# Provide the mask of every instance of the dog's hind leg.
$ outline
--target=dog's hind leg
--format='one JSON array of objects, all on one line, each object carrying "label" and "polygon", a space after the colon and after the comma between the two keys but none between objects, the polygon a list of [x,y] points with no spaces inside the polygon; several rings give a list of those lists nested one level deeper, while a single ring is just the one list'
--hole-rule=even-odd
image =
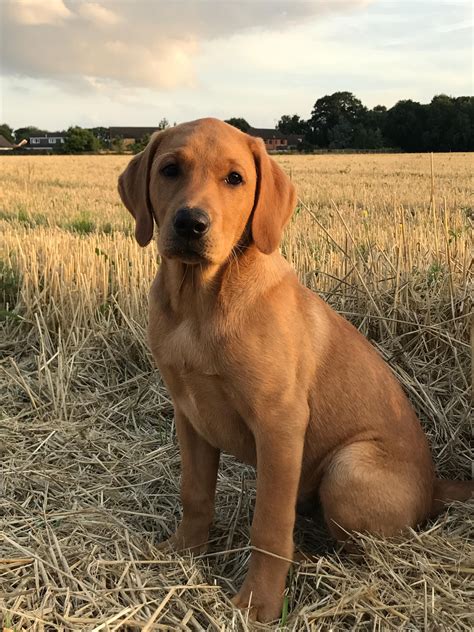
[{"label": "dog's hind leg", "polygon": [[416,464],[387,461],[382,450],[375,442],[361,441],[342,448],[333,458],[323,477],[320,488],[320,496],[326,523],[332,535],[339,541],[348,541],[352,532],[358,532],[389,536],[399,533],[408,527],[415,527],[428,517],[431,503],[432,473],[428,467],[425,471]]}]

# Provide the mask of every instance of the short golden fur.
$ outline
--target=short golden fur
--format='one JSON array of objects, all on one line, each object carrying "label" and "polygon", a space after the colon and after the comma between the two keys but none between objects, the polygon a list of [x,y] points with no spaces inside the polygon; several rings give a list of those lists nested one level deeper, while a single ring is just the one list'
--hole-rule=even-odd
[{"label": "short golden fur", "polygon": [[[156,222],[161,265],[150,292],[149,341],[155,360],[172,397],[182,462],[181,494],[184,514],[176,532],[165,544],[176,549],[205,550],[214,510],[214,498],[220,451],[229,452],[244,462],[257,466],[257,498],[251,533],[253,549],[247,576],[233,603],[242,608],[252,604],[252,617],[265,622],[279,617],[287,572],[292,556],[296,501],[321,502],[327,526],[336,539],[343,540],[354,530],[390,536],[409,526],[414,527],[442,508],[444,500],[468,498],[473,484],[436,481],[428,444],[414,411],[388,366],[360,333],[319,298],[299,283],[295,273],[278,251],[282,232],[294,209],[296,198],[293,184],[266,152],[263,143],[216,119],[202,119],[155,134],[144,152],[133,158],[119,180],[119,192],[126,207],[135,216],[137,241],[144,246],[151,240]],[[177,213],[181,209],[187,219],[190,212],[204,213],[207,223],[203,236],[192,240],[177,235]],[[242,176],[242,183],[230,182],[232,173]]]}]

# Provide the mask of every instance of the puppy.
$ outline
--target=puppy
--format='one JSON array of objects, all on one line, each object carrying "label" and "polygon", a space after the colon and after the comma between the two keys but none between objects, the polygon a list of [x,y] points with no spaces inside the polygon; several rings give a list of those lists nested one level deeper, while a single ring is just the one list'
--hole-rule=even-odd
[{"label": "puppy", "polygon": [[184,513],[177,531],[165,544],[177,550],[205,551],[214,511],[214,499],[220,451],[224,451],[257,468],[257,497],[251,532],[252,552],[247,577],[233,601],[239,607],[251,606],[252,617],[263,622],[276,619],[280,613],[286,577],[293,554],[293,532],[296,502],[314,503],[319,496],[327,526],[334,537],[342,541],[353,531],[389,536],[420,524],[450,500],[469,498],[474,485],[436,480],[428,443],[414,411],[392,373],[376,351],[354,327],[299,282],[294,271],[278,251],[279,241],[295,207],[296,195],[291,181],[267,154],[263,142],[215,119],[200,119],[155,134],[144,151],[133,158],[119,179],[119,194],[136,221],[136,238],[143,247],[151,241],[155,222],[158,228],[159,271],[151,287],[148,331],[151,350],[173,400],[182,464],[181,495]]}]

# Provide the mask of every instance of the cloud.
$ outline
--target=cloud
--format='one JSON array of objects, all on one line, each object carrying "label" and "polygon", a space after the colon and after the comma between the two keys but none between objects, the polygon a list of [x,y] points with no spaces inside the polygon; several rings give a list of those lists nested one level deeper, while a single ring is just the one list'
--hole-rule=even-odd
[{"label": "cloud", "polygon": [[[0,108],[3,118],[16,128],[32,123],[46,129],[62,129],[72,125],[155,125],[163,117],[179,122],[205,116],[243,116],[256,127],[271,127],[283,113],[309,115],[316,99],[339,90],[351,90],[369,107],[381,103],[390,106],[403,97],[428,103],[435,93],[470,94],[472,86],[470,29],[461,28],[471,20],[471,3],[467,0],[447,4],[446,0],[416,0],[412,3],[375,1],[362,12],[359,4],[332,5],[292,4],[274,1],[256,9],[252,19],[242,10],[250,4],[243,1],[238,5],[225,0],[227,19],[188,1],[166,6],[160,11],[147,11],[142,0],[90,0],[113,13],[98,23],[88,9],[82,12],[85,2],[67,0],[63,3],[73,15],[42,27],[22,25],[20,47],[34,46],[35,66],[16,56],[14,75],[3,81]],[[19,26],[10,16],[9,27],[18,38]],[[48,38],[55,38],[53,47],[45,46]],[[403,43],[396,46],[389,45],[395,38]],[[25,64],[25,73],[19,73],[20,62]],[[150,50],[156,51],[155,59],[150,59]],[[441,38],[439,30],[450,28]],[[7,4],[0,0],[0,12]],[[137,19],[131,18],[135,6]],[[176,4],[182,8],[177,16]]]},{"label": "cloud", "polygon": [[179,86],[193,86],[197,80],[195,60],[204,42],[252,31],[284,31],[295,25],[332,13],[344,12],[367,5],[372,0],[243,0],[239,1],[205,0],[154,0],[99,0],[92,2],[81,0],[1,0],[3,9],[2,32],[2,50],[3,72],[8,75],[46,79],[67,84],[98,89],[112,81],[122,86],[145,87],[155,89],[173,89]]},{"label": "cloud", "polygon": [[121,18],[118,14],[104,6],[96,2],[84,2],[79,5],[78,10],[79,15],[89,20],[97,26],[103,25],[112,26],[120,22]]},{"label": "cloud", "polygon": [[7,14],[16,22],[21,25],[36,25],[55,24],[60,23],[66,19],[73,17],[71,11],[67,8],[62,0],[47,0],[47,2],[40,0],[15,0],[15,2],[11,2],[7,4]]}]

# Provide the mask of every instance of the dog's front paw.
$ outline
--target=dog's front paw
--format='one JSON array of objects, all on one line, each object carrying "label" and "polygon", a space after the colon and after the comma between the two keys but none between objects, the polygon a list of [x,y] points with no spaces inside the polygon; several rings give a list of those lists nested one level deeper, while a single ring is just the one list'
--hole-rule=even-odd
[{"label": "dog's front paw", "polygon": [[231,600],[234,606],[240,609],[249,609],[249,620],[267,623],[274,621],[280,618],[282,609],[283,597],[259,585],[253,585],[249,582],[244,582],[243,586],[237,594]]}]

